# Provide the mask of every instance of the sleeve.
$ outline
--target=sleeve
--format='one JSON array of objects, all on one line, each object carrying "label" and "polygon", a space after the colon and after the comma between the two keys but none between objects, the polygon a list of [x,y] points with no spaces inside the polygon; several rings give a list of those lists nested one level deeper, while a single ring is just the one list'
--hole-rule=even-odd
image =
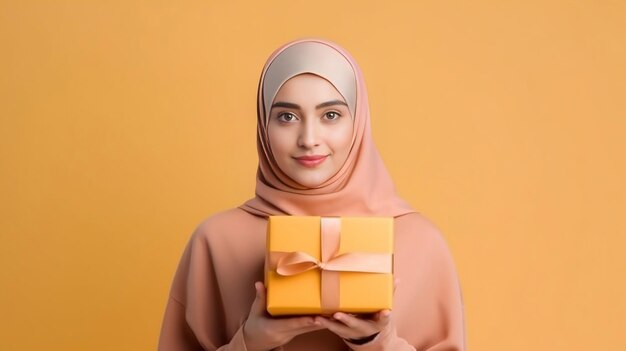
[{"label": "sleeve", "polygon": [[224,337],[228,334],[225,329],[224,314],[215,272],[212,268],[210,250],[206,239],[197,228],[185,249],[174,277],[164,315],[158,346],[158,351],[247,351],[243,335],[243,323],[229,340]]},{"label": "sleeve", "polygon": [[185,306],[170,296],[167,305],[162,325],[158,348],[159,351],[175,350],[203,350],[202,346],[200,345],[193,332],[185,320]]},{"label": "sleeve", "polygon": [[[431,256],[432,266],[427,276],[429,281],[423,281],[419,283],[433,290],[427,303],[434,306],[433,318],[430,323],[434,322],[436,326],[436,336],[431,343],[424,345],[423,350],[428,351],[466,351],[464,306],[461,287],[457,271],[449,248],[439,230],[435,228],[435,236],[431,249]],[[428,323],[425,319],[421,324]]]},{"label": "sleeve", "polygon": [[205,349],[200,343],[185,319],[185,306],[170,296],[166,309],[161,331],[158,347],[158,351],[202,351],[206,350],[225,351],[247,351],[243,335],[243,324],[239,329],[229,343],[218,348]]}]

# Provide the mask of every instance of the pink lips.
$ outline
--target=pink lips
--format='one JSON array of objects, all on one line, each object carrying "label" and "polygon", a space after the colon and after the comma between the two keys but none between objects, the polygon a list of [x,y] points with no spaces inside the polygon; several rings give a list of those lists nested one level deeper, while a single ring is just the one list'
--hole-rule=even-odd
[{"label": "pink lips", "polygon": [[313,156],[308,156],[294,157],[295,161],[296,160],[302,165],[306,167],[315,167],[324,162],[328,156],[329,155],[311,155]]}]

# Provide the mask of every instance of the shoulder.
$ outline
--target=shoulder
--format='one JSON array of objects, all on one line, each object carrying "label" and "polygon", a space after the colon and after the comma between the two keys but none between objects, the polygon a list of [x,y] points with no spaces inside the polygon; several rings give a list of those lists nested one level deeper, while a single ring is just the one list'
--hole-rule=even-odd
[{"label": "shoulder", "polygon": [[446,274],[451,277],[456,275],[456,270],[454,260],[449,246],[444,236],[440,230],[433,222],[423,215],[419,213],[412,213],[396,218],[395,239],[395,252],[399,267],[422,267],[431,273],[439,275]]},{"label": "shoulder", "polygon": [[191,238],[191,242],[204,241],[208,241],[230,236],[227,234],[244,233],[256,230],[258,228],[265,228],[267,222],[265,218],[259,217],[251,214],[239,208],[232,208],[212,215],[201,221],[196,227]]},{"label": "shoulder", "polygon": [[439,228],[432,221],[422,214],[417,212],[407,214],[403,215],[396,218],[395,224],[398,229],[405,230],[413,235],[426,236],[430,236],[441,237],[441,232]]},{"label": "shoulder", "polygon": [[202,232],[209,232],[213,230],[231,226],[243,222],[247,222],[251,221],[256,222],[265,220],[263,218],[251,214],[239,208],[232,208],[211,215],[200,222],[195,230]]},{"label": "shoulder", "polygon": [[423,214],[416,212],[397,217],[395,223],[397,240],[433,250],[442,250],[447,251],[447,245],[444,236],[438,226]]}]

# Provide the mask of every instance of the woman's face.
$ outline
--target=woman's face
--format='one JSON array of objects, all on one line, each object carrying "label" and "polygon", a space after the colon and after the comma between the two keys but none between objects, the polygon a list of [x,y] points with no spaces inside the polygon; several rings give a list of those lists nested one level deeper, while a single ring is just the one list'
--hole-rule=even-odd
[{"label": "woman's face", "polygon": [[269,144],[275,160],[282,171],[297,183],[308,188],[318,187],[338,172],[345,162],[350,150],[353,131],[353,119],[344,99],[331,83],[317,75],[305,73],[295,76],[286,81],[278,91],[271,106],[268,127]]}]

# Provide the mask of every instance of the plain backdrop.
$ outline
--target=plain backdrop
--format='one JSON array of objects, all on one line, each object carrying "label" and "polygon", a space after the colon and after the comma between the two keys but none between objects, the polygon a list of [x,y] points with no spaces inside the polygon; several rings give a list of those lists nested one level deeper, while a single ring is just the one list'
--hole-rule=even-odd
[{"label": "plain backdrop", "polygon": [[320,37],[337,42],[353,54],[364,71],[370,99],[374,138],[401,195],[440,227],[456,261],[464,295],[469,350],[614,350],[626,346],[626,273],[626,73],[626,2],[622,1],[258,1],[23,1],[1,1],[0,7],[0,350],[155,350],[170,283],[187,239],[199,222],[215,212],[238,205],[253,195],[257,161],[255,136],[257,83],[264,61],[280,44],[302,37]]}]

